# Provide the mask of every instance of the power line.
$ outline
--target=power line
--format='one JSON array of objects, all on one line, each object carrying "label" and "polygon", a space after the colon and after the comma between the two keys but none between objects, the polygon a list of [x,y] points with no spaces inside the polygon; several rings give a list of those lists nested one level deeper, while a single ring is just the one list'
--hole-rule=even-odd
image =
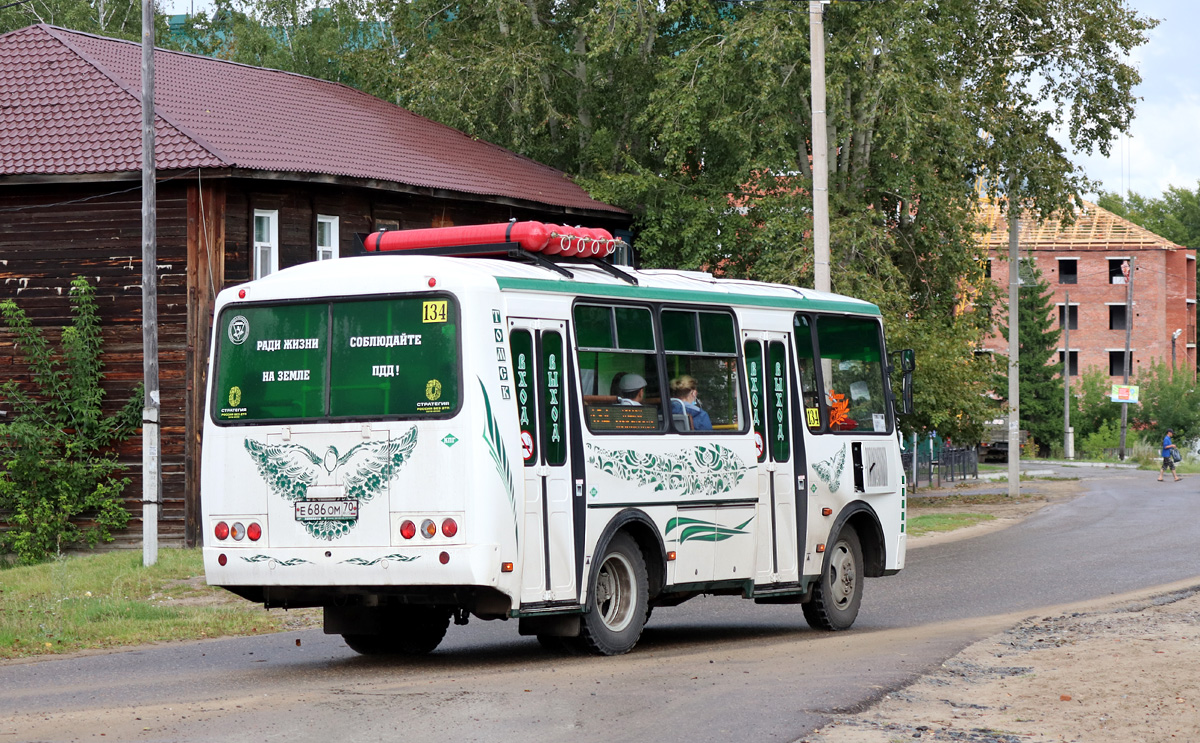
[{"label": "power line", "polygon": [[13,2],[0,6],[0,10],[2,10],[24,4],[33,1],[31,0],[18,0],[15,2]]}]

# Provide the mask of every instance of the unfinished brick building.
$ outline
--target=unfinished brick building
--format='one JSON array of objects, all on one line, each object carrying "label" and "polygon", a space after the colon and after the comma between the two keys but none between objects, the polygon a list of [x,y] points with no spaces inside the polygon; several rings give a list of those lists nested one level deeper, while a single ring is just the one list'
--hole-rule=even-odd
[{"label": "unfinished brick building", "polygon": [[[1034,260],[1053,293],[1053,301],[1058,307],[1058,327],[1069,321],[1070,337],[1070,372],[1073,377],[1094,366],[1106,370],[1116,383],[1122,379],[1128,314],[1126,281],[1122,266],[1127,260],[1132,264],[1133,298],[1130,378],[1154,362],[1173,363],[1194,376],[1196,371],[1196,251],[1174,243],[1089,202],[1082,202],[1073,225],[1064,226],[1056,219],[1039,224],[1032,220],[1020,219],[1019,243],[1021,260]],[[982,238],[988,248],[990,277],[1006,292],[1009,279],[1007,218],[995,204],[985,204],[980,217],[990,230]],[[1007,340],[996,333],[986,342],[986,350],[1007,355]],[[1063,361],[1066,350],[1060,336],[1058,360]]]}]

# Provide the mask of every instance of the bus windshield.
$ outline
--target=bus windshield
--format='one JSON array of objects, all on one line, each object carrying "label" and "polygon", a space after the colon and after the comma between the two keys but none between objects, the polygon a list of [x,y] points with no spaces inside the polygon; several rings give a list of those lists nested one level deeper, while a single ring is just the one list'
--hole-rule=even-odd
[{"label": "bus windshield", "polygon": [[442,294],[397,297],[303,302],[269,305],[234,304],[224,308],[218,320],[217,352],[211,415],[219,425],[277,421],[341,420],[396,418],[448,417],[458,411],[460,397],[458,316],[454,298]]}]

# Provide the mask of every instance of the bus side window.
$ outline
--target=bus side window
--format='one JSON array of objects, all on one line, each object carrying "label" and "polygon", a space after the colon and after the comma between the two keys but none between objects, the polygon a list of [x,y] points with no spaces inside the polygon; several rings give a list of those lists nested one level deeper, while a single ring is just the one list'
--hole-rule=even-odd
[{"label": "bus side window", "polygon": [[657,355],[651,312],[648,308],[619,305],[601,305],[579,304],[575,309],[576,342],[586,423],[590,431],[654,432],[662,430],[664,389],[658,374]]},{"label": "bus side window", "polygon": [[884,392],[884,371],[881,325],[873,318],[823,315],[817,318],[817,337],[822,375],[824,403],[828,406],[828,430],[884,433],[892,429]]},{"label": "bus side window", "polygon": [[737,345],[733,316],[727,312],[664,309],[661,313],[663,340],[669,385],[672,424],[677,431],[741,431],[745,418],[738,389]]}]

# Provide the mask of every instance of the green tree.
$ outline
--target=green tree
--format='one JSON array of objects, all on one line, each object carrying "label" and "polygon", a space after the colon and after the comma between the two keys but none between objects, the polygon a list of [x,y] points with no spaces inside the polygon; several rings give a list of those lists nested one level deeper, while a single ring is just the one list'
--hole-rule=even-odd
[{"label": "green tree", "polygon": [[103,409],[102,340],[93,289],[84,277],[72,281],[71,300],[73,324],[62,329],[61,349],[56,353],[41,331],[11,299],[0,303],[0,312],[15,337],[15,350],[27,360],[31,382],[29,390],[15,379],[0,385],[0,397],[10,406],[11,421],[0,424],[0,507],[9,527],[0,533],[0,549],[15,553],[22,563],[32,563],[60,553],[65,547],[83,542],[90,546],[112,539],[112,531],[124,527],[129,517],[120,498],[128,479],[116,477],[121,469],[111,445],[128,437],[139,423],[142,394],[138,391],[118,411],[107,415]]},{"label": "green tree", "polygon": [[[1020,428],[1029,431],[1044,451],[1054,442],[1060,440],[1063,434],[1063,406],[1064,398],[1061,363],[1057,362],[1057,345],[1061,334],[1058,330],[1052,291],[1031,259],[1020,266],[1021,284],[1018,294],[1018,311],[1019,315],[1018,340],[1019,412]],[[996,391],[1008,392],[1007,362],[997,380]],[[1006,320],[1000,330],[1006,338],[1009,328]]]},{"label": "green tree", "polygon": [[[31,0],[25,3],[0,10],[0,34],[38,23],[44,23],[69,29],[130,40],[141,41],[141,0]],[[156,12],[156,38],[161,41],[167,34],[166,16]]]},{"label": "green tree", "polygon": [[[334,0],[325,17],[333,18],[341,41],[314,41],[313,53],[297,55],[307,17],[283,0],[254,0],[236,6],[248,25],[230,19],[209,41],[223,56],[337,79],[570,173],[598,197],[632,211],[642,265],[718,269],[727,275],[812,285],[812,170],[809,17],[804,3],[617,0],[484,0],[473,4],[426,0]],[[965,378],[987,379],[990,360],[973,355],[991,329],[985,312],[991,289],[973,210],[981,189],[993,198],[1004,192],[1036,216],[1067,206],[1072,193],[1091,189],[1051,131],[1064,128],[1072,151],[1107,151],[1113,134],[1129,127],[1138,72],[1126,59],[1155,23],[1134,13],[1127,0],[994,0],[829,5],[825,15],[833,289],[880,303],[890,327],[933,349],[944,336],[962,343],[937,363],[918,363],[917,382],[930,421],[945,418],[970,428],[986,410],[976,385],[943,385],[926,370],[960,369]]]},{"label": "green tree", "polygon": [[1076,440],[1081,441],[1089,435],[1096,432],[1106,424],[1119,425],[1120,413],[1120,403],[1111,402],[1111,378],[1107,370],[1097,367],[1085,368],[1083,375],[1072,381],[1072,392],[1074,399],[1071,415],[1071,424],[1075,431]]},{"label": "green tree", "polygon": [[1171,185],[1160,198],[1147,197],[1131,192],[1124,197],[1112,192],[1101,193],[1097,201],[1098,205],[1115,213],[1156,234],[1180,245],[1196,248],[1200,246],[1200,183],[1195,191]]},{"label": "green tree", "polygon": [[1164,362],[1158,362],[1140,370],[1137,379],[1139,390],[1139,405],[1131,410],[1133,425],[1147,431],[1147,440],[1156,445],[1167,429],[1174,430],[1178,442],[1200,437],[1200,391],[1196,387],[1191,374],[1178,370],[1173,374],[1170,365]]}]

